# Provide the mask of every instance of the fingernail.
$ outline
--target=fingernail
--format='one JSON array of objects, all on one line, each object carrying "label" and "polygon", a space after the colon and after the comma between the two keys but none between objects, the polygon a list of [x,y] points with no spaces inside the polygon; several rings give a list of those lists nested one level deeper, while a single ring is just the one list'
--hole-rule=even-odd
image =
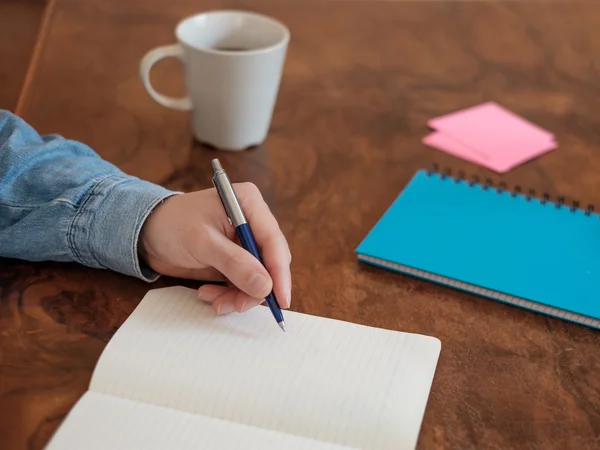
[{"label": "fingernail", "polygon": [[253,300],[247,300],[242,306],[241,312],[244,312],[259,305],[261,302],[260,300],[256,300],[252,299]]},{"label": "fingernail", "polygon": [[233,304],[228,302],[222,302],[218,305],[217,310],[217,314],[227,314],[233,312],[235,309]]},{"label": "fingernail", "polygon": [[221,292],[221,290],[215,289],[211,286],[201,286],[198,290],[198,295],[199,299],[208,302],[212,302]]},{"label": "fingernail", "polygon": [[284,292],[284,302],[286,306],[284,307],[289,308],[291,305],[291,287],[288,283]]},{"label": "fingernail", "polygon": [[255,273],[248,282],[248,288],[249,292],[248,293],[254,297],[266,296],[265,292],[267,288],[268,284],[268,280],[266,276],[261,273]]}]

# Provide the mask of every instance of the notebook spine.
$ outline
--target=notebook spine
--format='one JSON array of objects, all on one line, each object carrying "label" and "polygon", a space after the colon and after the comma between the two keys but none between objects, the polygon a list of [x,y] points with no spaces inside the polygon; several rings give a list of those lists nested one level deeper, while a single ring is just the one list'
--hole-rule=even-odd
[{"label": "notebook spine", "polygon": [[550,204],[559,209],[564,208],[573,213],[577,211],[581,211],[587,216],[591,216],[595,209],[594,205],[590,204],[584,209],[580,207],[580,202],[575,200],[568,204],[565,203],[565,198],[561,196],[556,197],[554,201],[547,192],[542,193],[541,197],[537,197],[535,189],[529,189],[526,193],[522,190],[521,186],[517,185],[510,189],[505,182],[501,182],[495,185],[493,181],[489,178],[482,180],[476,175],[467,176],[464,171],[458,171],[455,176],[450,168],[446,168],[441,171],[437,164],[433,164],[431,168],[427,170],[428,176],[438,175],[442,180],[447,179],[457,183],[462,182],[467,183],[470,187],[479,186],[484,190],[495,190],[498,194],[507,193],[513,197],[522,196],[528,201],[534,198],[538,200],[543,205]]}]

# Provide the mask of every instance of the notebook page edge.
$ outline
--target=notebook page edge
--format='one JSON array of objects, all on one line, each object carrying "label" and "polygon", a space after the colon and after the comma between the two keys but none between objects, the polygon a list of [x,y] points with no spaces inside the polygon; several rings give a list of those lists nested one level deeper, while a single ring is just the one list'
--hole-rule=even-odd
[{"label": "notebook page edge", "polygon": [[[410,389],[412,395],[405,396],[413,402],[412,407],[404,409],[404,415],[398,418],[398,422],[408,430],[405,433],[404,447],[413,449],[417,447],[418,442],[425,413],[431,397],[431,392],[437,370],[442,345],[439,339],[429,336],[415,334],[413,338],[415,342],[411,352],[414,356],[411,359],[412,364],[407,367],[407,371],[404,375],[405,382],[402,384],[406,390]],[[421,336],[426,339],[415,339],[416,336]]]}]

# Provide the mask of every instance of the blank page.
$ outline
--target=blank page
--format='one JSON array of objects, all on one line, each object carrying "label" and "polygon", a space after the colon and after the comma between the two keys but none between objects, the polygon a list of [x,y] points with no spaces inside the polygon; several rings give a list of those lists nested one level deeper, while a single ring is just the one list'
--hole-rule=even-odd
[{"label": "blank page", "polygon": [[131,450],[135,449],[154,450],[215,450],[232,449],[265,450],[354,450],[350,448],[257,428],[143,403],[88,391],[70,412],[68,418],[52,438],[45,450]]},{"label": "blank page", "polygon": [[100,359],[91,382],[92,390],[237,423],[361,449],[402,449],[415,447],[440,350],[440,343],[436,338],[368,327],[346,322],[285,311],[287,333],[281,331],[267,307],[259,307],[245,313],[216,316],[210,306],[198,300],[195,291],[184,287],[173,287],[150,291],[108,344]]}]

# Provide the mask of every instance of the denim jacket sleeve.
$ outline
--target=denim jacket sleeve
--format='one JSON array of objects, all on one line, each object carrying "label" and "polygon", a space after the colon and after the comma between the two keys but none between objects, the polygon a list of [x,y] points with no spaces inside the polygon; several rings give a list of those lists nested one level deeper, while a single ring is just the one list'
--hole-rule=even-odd
[{"label": "denim jacket sleeve", "polygon": [[57,135],[40,136],[35,130],[21,119],[8,111],[0,110],[0,256],[32,261],[69,261],[96,268],[108,269],[152,282],[159,276],[140,260],[137,248],[138,236],[144,221],[156,205],[175,192],[126,174],[102,158],[86,145]]}]

